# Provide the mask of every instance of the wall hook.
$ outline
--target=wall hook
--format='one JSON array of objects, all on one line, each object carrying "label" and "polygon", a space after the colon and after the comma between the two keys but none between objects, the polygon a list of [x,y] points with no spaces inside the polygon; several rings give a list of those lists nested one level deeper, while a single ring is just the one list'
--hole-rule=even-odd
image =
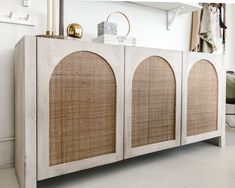
[{"label": "wall hook", "polygon": [[7,17],[11,19],[13,16],[13,12],[11,11]]},{"label": "wall hook", "polygon": [[28,13],[24,19],[27,21],[29,20],[30,16]]},{"label": "wall hook", "polygon": [[26,14],[20,14],[19,12],[19,14],[12,11],[7,11],[9,12],[5,12],[1,13],[0,11],[0,23],[16,24],[20,25],[31,26],[35,26],[36,24],[36,17],[28,13]]}]

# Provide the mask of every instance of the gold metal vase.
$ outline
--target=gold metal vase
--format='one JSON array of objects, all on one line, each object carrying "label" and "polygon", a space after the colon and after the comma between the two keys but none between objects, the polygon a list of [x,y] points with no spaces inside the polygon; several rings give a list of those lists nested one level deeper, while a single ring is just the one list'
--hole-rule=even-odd
[{"label": "gold metal vase", "polygon": [[82,26],[76,23],[74,23],[70,24],[67,28],[67,35],[74,38],[78,38],[81,39],[83,34],[83,30]]}]

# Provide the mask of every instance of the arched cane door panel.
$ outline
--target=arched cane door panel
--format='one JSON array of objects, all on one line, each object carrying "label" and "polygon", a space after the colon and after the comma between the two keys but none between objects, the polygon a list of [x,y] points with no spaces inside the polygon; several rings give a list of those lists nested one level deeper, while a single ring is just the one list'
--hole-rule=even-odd
[{"label": "arched cane door panel", "polygon": [[176,139],[175,138],[175,126],[176,120],[175,116],[176,104],[176,84],[174,72],[170,66],[167,61],[160,57],[156,56],[153,56],[146,59],[140,63],[135,71],[133,78],[132,85],[132,116],[131,139],[131,144],[132,148],[151,144],[172,140]]},{"label": "arched cane door panel", "polygon": [[41,180],[60,175],[74,172],[119,161],[123,159],[123,131],[124,85],[124,46],[110,45],[80,41],[37,38],[37,138],[37,149],[38,153],[37,160],[37,172],[38,180]]},{"label": "arched cane door panel", "polygon": [[193,143],[205,140],[213,139],[213,142],[221,143],[225,142],[221,139],[224,131],[222,131],[224,122],[223,120],[223,106],[222,104],[224,99],[223,94],[223,84],[224,80],[223,65],[222,56],[213,54],[190,52],[183,52],[183,74],[182,97],[182,137],[181,141],[182,145]]},{"label": "arched cane door panel", "polygon": [[55,68],[50,78],[49,91],[49,160],[50,166],[71,162],[94,157],[112,153],[115,153],[115,142],[116,112],[116,83],[114,73],[108,63],[101,57],[97,54],[85,51],[79,51],[71,54],[65,57]]},{"label": "arched cane door panel", "polygon": [[180,129],[181,111],[176,109],[181,109],[181,85],[182,55],[180,51],[162,50],[150,48],[130,47],[126,47],[125,60],[125,144],[124,157],[129,158],[174,147],[179,146],[180,144]]},{"label": "arched cane door panel", "polygon": [[187,100],[187,136],[191,136],[200,134],[217,130],[218,120],[218,80],[216,71],[213,65],[209,61],[205,60],[200,60],[194,64],[191,69],[189,73],[188,80],[188,84],[187,89],[188,87]]}]

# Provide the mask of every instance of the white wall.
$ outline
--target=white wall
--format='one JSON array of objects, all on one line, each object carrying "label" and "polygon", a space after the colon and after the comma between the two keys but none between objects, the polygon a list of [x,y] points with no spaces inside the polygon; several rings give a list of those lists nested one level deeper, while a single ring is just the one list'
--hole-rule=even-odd
[{"label": "white wall", "polygon": [[[189,14],[181,16],[177,18],[173,27],[172,31],[166,31],[166,12],[133,4],[122,2],[100,2],[96,3],[86,2],[80,2],[76,0],[69,0],[65,9],[67,18],[65,21],[65,26],[72,22],[77,22],[81,24],[84,28],[85,35],[83,40],[89,40],[92,38],[97,36],[97,24],[103,21],[105,21],[109,13],[113,12],[118,10],[124,12],[129,17],[131,24],[131,31],[130,36],[133,36],[137,38],[137,46],[144,46],[164,48],[177,49],[187,50],[189,46],[189,42],[191,22],[191,15]],[[121,17],[119,15],[115,15],[109,20],[119,23],[119,33],[124,34],[127,29],[127,25],[124,19],[118,19]]]},{"label": "white wall", "polygon": [[[182,50],[187,50],[189,46],[190,31],[191,25],[191,14],[182,15],[177,18],[171,31],[166,31],[166,14],[162,11],[122,2],[80,2],[76,0],[66,0],[65,15],[65,26],[72,22],[80,23],[84,29],[84,36],[82,40],[90,40],[97,35],[97,24],[102,21],[104,21],[109,13],[113,11],[122,11],[127,14],[130,19],[132,25],[130,36],[135,36],[137,39],[137,45],[142,46],[164,48]],[[0,86],[0,138],[14,138],[14,66],[13,62],[14,46],[23,35],[34,35],[43,33],[46,29],[46,0],[31,0],[31,4],[30,8],[23,8],[21,5],[21,0],[0,0],[0,10],[12,10],[24,13],[30,12],[37,16],[37,27],[32,27],[20,26],[0,23]],[[0,168],[8,167],[13,165],[14,147],[14,141],[0,141]],[[114,16],[111,21],[116,21],[120,23],[119,28],[121,28],[119,33],[123,34],[127,28],[123,19],[121,21],[118,16]],[[235,56],[229,56],[229,59],[235,59]]]},{"label": "white wall", "polygon": [[[227,8],[227,24],[226,24],[228,28],[227,30],[226,49],[226,53],[225,60],[227,64],[227,69],[235,71],[235,24],[234,20],[235,16],[235,4],[230,4]],[[235,126],[235,116],[227,116],[226,119],[232,126]],[[235,105],[226,105],[226,108],[227,112],[232,113],[234,113],[235,111]]]},{"label": "white wall", "polygon": [[[80,2],[76,0],[66,0],[65,17],[65,26],[72,22],[78,22],[84,27],[84,35],[83,40],[90,40],[97,35],[97,24],[102,21],[104,21],[109,13],[113,11],[122,11],[127,14],[130,19],[132,28],[130,35],[137,37],[137,45],[144,46],[175,49],[188,49],[189,43],[191,14],[181,16],[177,19],[172,31],[166,31],[166,14],[162,11],[122,2]],[[0,0],[0,11],[12,10],[24,13],[30,12],[36,15],[38,23],[37,27],[30,27],[13,25],[0,23],[0,76],[0,126],[0,138],[8,138],[14,137],[14,77],[13,54],[14,46],[23,35],[34,35],[43,33],[46,29],[46,0],[31,0],[31,4],[30,8],[23,8],[21,5],[21,0],[9,0],[11,1]],[[0,168],[8,167],[13,165],[13,161],[14,141],[0,141]],[[117,21],[123,29],[119,30],[119,34],[124,34],[127,28],[123,19],[119,20],[119,16],[114,16],[111,21]]]},{"label": "white wall", "polygon": [[227,27],[226,35],[227,39],[226,40],[226,55],[225,59],[227,63],[228,70],[232,70],[235,71],[235,24],[234,20],[235,16],[235,4],[229,4],[231,5],[227,6],[227,22],[226,24],[228,28]]},{"label": "white wall", "polygon": [[14,140],[12,141],[1,141],[1,139],[6,138],[10,138],[14,137],[14,66],[13,62],[14,46],[20,38],[24,35],[34,35],[40,33],[45,30],[46,12],[43,10],[46,10],[46,0],[32,0],[32,5],[29,9],[21,7],[21,0],[10,0],[6,1],[4,0],[0,0],[0,12],[12,11],[25,14],[32,13],[36,15],[38,20],[38,27],[31,27],[0,23],[0,89],[0,151],[0,168],[8,167],[13,165]]}]

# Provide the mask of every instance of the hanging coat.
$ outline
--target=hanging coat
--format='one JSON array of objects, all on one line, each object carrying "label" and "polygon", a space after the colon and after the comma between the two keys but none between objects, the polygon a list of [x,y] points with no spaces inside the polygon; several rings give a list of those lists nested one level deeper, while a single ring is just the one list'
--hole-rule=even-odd
[{"label": "hanging coat", "polygon": [[216,42],[214,41],[215,37],[213,32],[213,28],[212,13],[210,9],[210,5],[206,3],[204,3],[201,17],[201,21],[199,33],[200,41],[200,51],[203,52],[211,53],[214,51],[216,51]]}]

